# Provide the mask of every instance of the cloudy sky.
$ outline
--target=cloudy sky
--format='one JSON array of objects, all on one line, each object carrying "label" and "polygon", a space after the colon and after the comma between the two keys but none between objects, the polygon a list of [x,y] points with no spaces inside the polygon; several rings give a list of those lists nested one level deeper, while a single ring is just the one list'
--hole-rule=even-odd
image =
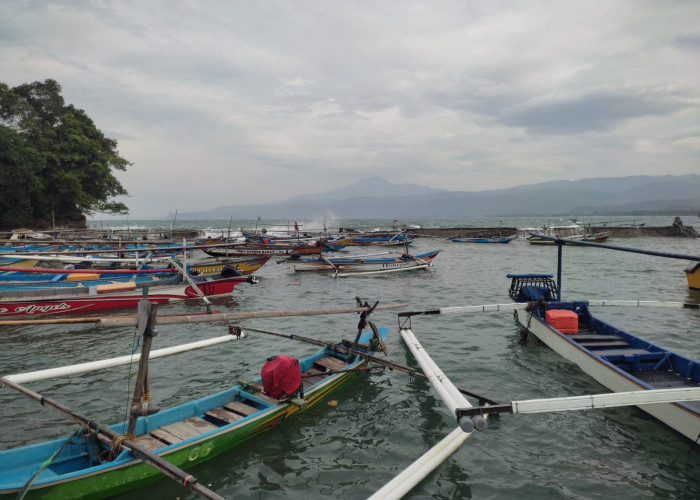
[{"label": "cloudy sky", "polygon": [[62,84],[65,101],[85,110],[106,135],[118,141],[120,154],[134,164],[118,177],[131,195],[123,200],[131,209],[131,219],[164,217],[171,211],[189,212],[236,204],[253,204],[344,187],[363,177],[380,176],[393,182],[464,191],[497,189],[552,180],[619,176],[700,173],[700,1],[560,1],[374,0],[70,1],[0,1],[0,81],[12,86],[52,78]]}]

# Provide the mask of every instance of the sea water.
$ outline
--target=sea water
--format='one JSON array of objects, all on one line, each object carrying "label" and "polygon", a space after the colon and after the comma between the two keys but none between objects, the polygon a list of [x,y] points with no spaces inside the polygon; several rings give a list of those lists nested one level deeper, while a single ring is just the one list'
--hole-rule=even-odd
[{"label": "sea water", "polygon": [[[411,499],[434,498],[550,499],[631,498],[689,499],[700,497],[700,449],[636,408],[611,409],[529,415],[505,415],[489,419],[487,430],[476,432],[450,457],[406,496]],[[226,498],[366,499],[454,429],[457,423],[427,382],[392,370],[364,372],[324,401],[278,427],[190,470],[198,480]],[[557,249],[517,239],[508,244],[457,244],[442,238],[421,237],[410,247],[413,254],[441,248],[432,268],[421,271],[338,279],[327,273],[295,273],[291,265],[270,260],[258,273],[260,283],[239,285],[231,296],[213,299],[214,308],[227,312],[320,309],[355,306],[356,296],[372,304],[407,304],[398,309],[375,311],[370,320],[391,328],[388,343],[390,361],[419,367],[398,334],[397,311],[509,302],[507,273],[556,272]],[[532,340],[522,341],[511,311],[422,316],[411,318],[412,331],[453,384],[501,402],[608,392],[578,368]],[[567,299],[624,299],[700,303],[700,293],[688,289],[684,270],[691,262],[594,248],[564,247],[563,254],[562,298]],[[164,408],[227,388],[241,379],[257,376],[266,358],[275,354],[310,355],[316,346],[251,332],[246,339],[150,362],[151,398]],[[126,355],[138,348],[134,328],[98,329],[85,325],[0,326],[0,369],[3,375]],[[27,384],[31,388],[105,424],[124,420],[137,366],[121,367]],[[593,311],[612,324],[700,361],[700,312],[696,310],[606,307]],[[71,434],[76,425],[4,387],[0,392],[1,449]],[[358,314],[352,314],[240,320],[238,324],[332,341],[357,334]],[[153,344],[156,349],[227,334],[227,322],[161,326]],[[530,227],[545,224],[569,225],[571,221],[539,218],[487,218],[464,220],[408,221],[406,226],[418,232],[421,227]],[[609,244],[687,255],[700,255],[700,239],[672,238],[615,238],[614,231]],[[195,494],[166,478],[152,485],[119,497],[124,499],[197,498]],[[177,221],[176,227],[222,229],[253,226],[256,221]],[[159,306],[162,314],[201,311],[204,306],[196,300]],[[348,227],[391,228],[392,221],[336,221]],[[672,217],[636,218],[648,226],[670,226]],[[129,221],[130,227],[168,227],[165,221]],[[685,225],[699,225],[689,216],[683,216]],[[126,221],[102,222],[116,226]]]}]

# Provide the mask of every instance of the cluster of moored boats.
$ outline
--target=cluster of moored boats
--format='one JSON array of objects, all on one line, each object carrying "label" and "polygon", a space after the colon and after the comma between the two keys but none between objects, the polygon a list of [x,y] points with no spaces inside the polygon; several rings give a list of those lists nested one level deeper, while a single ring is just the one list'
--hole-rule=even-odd
[{"label": "cluster of moored boats", "polygon": [[[590,309],[597,306],[636,306],[698,309],[698,304],[661,302],[652,303],[576,301],[561,300],[561,267],[556,276],[537,274],[511,275],[510,304],[490,304],[398,312],[399,332],[421,369],[405,366],[376,355],[386,351],[387,328],[376,326],[369,317],[375,309],[404,308],[408,304],[373,305],[358,298],[355,307],[334,310],[278,311],[240,313],[211,311],[200,315],[158,315],[153,304],[182,299],[201,299],[209,306],[208,297],[230,294],[238,284],[255,282],[255,273],[275,255],[298,271],[325,271],[339,277],[428,268],[441,250],[412,255],[408,250],[415,236],[402,233],[356,237],[313,238],[298,234],[284,238],[255,233],[244,235],[246,241],[206,238],[177,245],[170,242],[147,243],[97,242],[90,247],[60,246],[6,247],[0,258],[0,317],[54,317],[121,307],[137,315],[81,318],[97,327],[135,325],[143,340],[130,417],[120,424],[106,426],[22,385],[37,380],[131,363],[132,356],[45,370],[2,376],[0,384],[15,390],[78,423],[82,428],[71,436],[0,452],[0,497],[103,498],[134,489],[167,475],[206,498],[221,498],[183,470],[209,459],[319,402],[356,373],[378,365],[428,379],[455,419],[455,430],[371,498],[400,498],[453,453],[474,430],[484,430],[488,415],[503,413],[533,413],[635,405],[692,442],[700,440],[700,363],[616,327],[596,317]],[[492,312],[513,310],[522,328],[613,392],[607,394],[502,403],[455,386],[425,351],[412,331],[411,318],[440,314]],[[218,393],[163,410],[150,403],[147,359],[239,340],[247,330],[318,345],[320,352],[303,359],[269,359],[258,378],[242,381]],[[253,317],[348,313],[361,313],[357,334],[333,343],[270,331],[232,327],[227,336],[151,352],[150,343],[157,325],[182,322],[215,321]],[[653,252],[594,243],[584,240],[537,234],[538,238],[557,246],[560,255],[566,245],[588,245],[700,262],[700,257]],[[350,246],[403,246],[387,253],[336,257],[333,253]],[[484,241],[455,241],[479,243],[508,243],[512,236]],[[208,255],[205,259],[193,257],[195,250]]]},{"label": "cluster of moored boats", "polygon": [[[255,282],[254,273],[273,257],[284,257],[277,262],[291,262],[295,271],[333,271],[337,277],[367,273],[388,272],[427,268],[440,250],[413,257],[407,248],[416,236],[407,234],[337,236],[333,238],[302,235],[273,236],[263,233],[245,233],[243,238],[211,238],[186,241],[179,245],[169,241],[151,242],[103,241],[31,243],[3,247],[0,251],[0,317],[84,313],[123,307],[134,307],[143,296],[156,303],[229,295],[238,284]],[[355,246],[364,248],[372,245],[387,247],[404,246],[403,252],[389,251],[379,254],[332,257],[333,252]],[[192,258],[194,252],[207,257]]]}]

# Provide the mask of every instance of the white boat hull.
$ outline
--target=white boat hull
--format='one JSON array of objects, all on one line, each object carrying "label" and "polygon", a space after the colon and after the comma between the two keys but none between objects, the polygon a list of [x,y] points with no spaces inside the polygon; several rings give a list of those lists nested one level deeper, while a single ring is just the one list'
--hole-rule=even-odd
[{"label": "white boat hull", "polygon": [[[573,342],[564,334],[558,331],[536,317],[528,317],[524,322],[518,315],[518,321],[542,342],[562,357],[578,365],[583,371],[605,387],[614,392],[622,392],[642,390],[648,389],[640,381],[606,361],[590,353]],[[700,415],[683,404],[675,403],[661,403],[648,405],[638,405],[639,408],[689,439],[695,442],[700,436]]]}]

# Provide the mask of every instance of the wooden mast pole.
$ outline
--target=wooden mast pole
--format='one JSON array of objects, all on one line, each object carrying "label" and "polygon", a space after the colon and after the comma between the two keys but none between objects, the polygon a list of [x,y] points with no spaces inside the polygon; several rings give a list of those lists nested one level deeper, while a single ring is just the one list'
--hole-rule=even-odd
[{"label": "wooden mast pole", "polygon": [[127,431],[127,435],[131,436],[135,434],[137,419],[140,416],[146,416],[158,412],[160,408],[150,403],[150,392],[148,376],[148,365],[153,337],[159,333],[155,327],[157,310],[157,304],[153,304],[146,299],[142,299],[138,305],[138,327],[139,333],[143,338],[141,353],[130,411]]}]

